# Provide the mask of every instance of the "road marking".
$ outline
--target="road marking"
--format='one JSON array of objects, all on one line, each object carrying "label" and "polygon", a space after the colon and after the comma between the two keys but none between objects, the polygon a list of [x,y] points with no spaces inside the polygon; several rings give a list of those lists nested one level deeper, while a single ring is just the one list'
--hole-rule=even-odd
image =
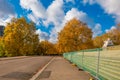
[{"label": "road marking", "polygon": [[45,66],[34,75],[33,76],[33,77],[28,80],[36,80],[36,79],[47,67],[55,58],[54,56]]}]

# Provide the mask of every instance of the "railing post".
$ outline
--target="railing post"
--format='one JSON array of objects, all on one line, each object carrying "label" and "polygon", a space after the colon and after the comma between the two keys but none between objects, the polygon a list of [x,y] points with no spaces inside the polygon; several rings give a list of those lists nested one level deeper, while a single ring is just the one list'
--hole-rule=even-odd
[{"label": "railing post", "polygon": [[98,80],[98,75],[99,77],[98,73],[99,75],[99,70],[100,58],[100,48],[98,48],[97,61],[96,72],[96,76],[97,80]]},{"label": "railing post", "polygon": [[83,60],[84,56],[84,51],[83,49],[82,56],[82,69],[84,66]]},{"label": "railing post", "polygon": [[71,55],[70,61],[72,62],[72,52]]}]

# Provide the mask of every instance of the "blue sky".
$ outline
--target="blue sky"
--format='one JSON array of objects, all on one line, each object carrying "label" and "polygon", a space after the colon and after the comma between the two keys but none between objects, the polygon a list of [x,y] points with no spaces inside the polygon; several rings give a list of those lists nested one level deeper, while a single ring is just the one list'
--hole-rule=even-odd
[{"label": "blue sky", "polygon": [[94,37],[105,33],[105,32],[115,28],[116,24],[120,22],[120,9],[119,11],[120,5],[120,0],[0,0],[0,25],[6,25],[6,22],[10,22],[10,20],[14,17],[18,18],[24,16],[28,21],[32,20],[36,25],[37,30],[36,31],[39,35],[39,37],[41,41],[47,39],[45,40],[49,40],[51,42],[56,42],[57,40],[57,33],[61,31],[63,28],[66,22],[70,20],[75,17],[76,18],[81,21],[87,23],[88,26],[92,29]]}]

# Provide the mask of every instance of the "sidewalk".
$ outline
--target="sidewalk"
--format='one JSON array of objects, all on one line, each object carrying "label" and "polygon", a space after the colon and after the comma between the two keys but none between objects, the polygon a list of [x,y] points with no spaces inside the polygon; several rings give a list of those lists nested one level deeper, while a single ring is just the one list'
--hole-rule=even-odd
[{"label": "sidewalk", "polygon": [[47,68],[42,72],[36,80],[90,80],[91,77],[90,74],[84,71],[79,70],[81,71],[79,71],[77,67],[70,64],[68,61],[61,57],[55,57],[55,59],[51,62],[53,63],[49,64]]}]

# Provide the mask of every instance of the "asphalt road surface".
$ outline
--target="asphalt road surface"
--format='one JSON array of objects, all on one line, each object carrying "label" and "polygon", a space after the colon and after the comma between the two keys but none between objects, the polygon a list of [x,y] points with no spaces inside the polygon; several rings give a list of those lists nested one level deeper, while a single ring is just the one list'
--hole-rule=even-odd
[{"label": "asphalt road surface", "polygon": [[51,57],[46,57],[48,56],[44,57],[46,56],[42,57],[28,57],[19,59],[15,59],[7,60],[0,61],[0,80],[28,80],[46,64],[53,58]]}]

